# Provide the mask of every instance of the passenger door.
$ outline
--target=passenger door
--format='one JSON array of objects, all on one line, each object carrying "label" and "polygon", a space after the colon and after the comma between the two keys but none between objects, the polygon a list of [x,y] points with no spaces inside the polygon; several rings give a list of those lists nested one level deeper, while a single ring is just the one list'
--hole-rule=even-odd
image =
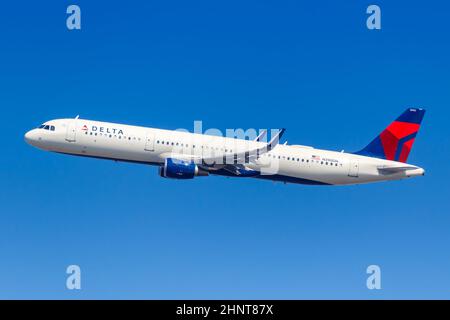
[{"label": "passenger door", "polygon": [[152,133],[147,133],[146,138],[145,147],[145,151],[154,151],[154,134]]},{"label": "passenger door", "polygon": [[349,171],[348,176],[353,177],[358,177],[359,175],[359,164],[358,160],[350,160],[349,165]]},{"label": "passenger door", "polygon": [[71,119],[67,125],[66,138],[65,136],[66,141],[71,142],[76,142],[76,137],[77,123],[77,119],[73,119],[72,121]]}]

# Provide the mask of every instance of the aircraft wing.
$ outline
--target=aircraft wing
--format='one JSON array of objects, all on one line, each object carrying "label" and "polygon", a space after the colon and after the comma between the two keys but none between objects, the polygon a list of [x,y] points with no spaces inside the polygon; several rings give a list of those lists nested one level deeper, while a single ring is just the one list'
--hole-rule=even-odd
[{"label": "aircraft wing", "polygon": [[[185,161],[193,161],[201,166],[204,170],[218,170],[223,169],[231,173],[242,176],[250,175],[251,174],[248,169],[240,166],[240,164],[248,163],[257,158],[261,155],[268,152],[277,146],[286,129],[283,128],[275,135],[272,138],[268,143],[258,148],[237,150],[231,154],[222,154],[224,153],[209,156],[190,154],[171,152],[164,153],[160,155],[162,159],[169,158],[173,158]],[[261,139],[266,133],[263,132],[257,139]]]},{"label": "aircraft wing", "polygon": [[[262,154],[266,153],[270,151],[277,146],[286,129],[282,128],[284,129],[279,130],[277,134],[266,144],[258,148],[249,149],[245,150],[238,150],[232,154],[228,154],[224,155],[225,154],[216,155],[209,157],[202,157],[202,160],[206,163],[210,164],[219,163],[223,163],[223,157],[225,156],[233,161],[233,157],[238,163],[245,163],[257,158]],[[258,138],[258,141],[262,137],[262,133]]]}]

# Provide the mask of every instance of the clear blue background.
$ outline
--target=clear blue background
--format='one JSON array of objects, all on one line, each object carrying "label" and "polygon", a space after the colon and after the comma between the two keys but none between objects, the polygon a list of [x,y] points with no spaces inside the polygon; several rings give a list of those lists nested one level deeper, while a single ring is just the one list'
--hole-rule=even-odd
[{"label": "clear blue background", "polygon": [[[449,110],[450,90],[449,3],[442,1],[376,1],[382,10],[382,31],[369,31],[366,27],[368,1],[188,1],[123,1],[73,1],[36,1],[28,3],[3,2],[0,17],[1,42],[0,59],[1,152],[0,169],[0,298],[428,298],[450,298]],[[426,176],[404,181],[345,187],[316,187],[214,177],[177,182],[160,178],[155,167],[64,156],[40,151],[25,144],[22,134],[46,120],[80,115],[85,118],[172,129],[193,127],[193,120],[202,120],[205,128],[288,128],[285,136],[289,143],[304,144],[326,149],[355,151],[365,145],[407,107],[424,107],[428,111],[409,160],[427,170]],[[77,3],[82,9],[82,31],[68,31],[65,22],[67,5]],[[67,265],[76,264],[82,268],[82,291],[69,291],[65,287]],[[374,263],[382,267],[382,291],[366,289],[366,267]]]}]

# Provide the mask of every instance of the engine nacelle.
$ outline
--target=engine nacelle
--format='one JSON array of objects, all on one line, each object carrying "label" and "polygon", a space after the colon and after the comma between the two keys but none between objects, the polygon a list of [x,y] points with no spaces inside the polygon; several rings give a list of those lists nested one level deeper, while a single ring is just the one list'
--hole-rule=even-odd
[{"label": "engine nacelle", "polygon": [[176,159],[170,158],[166,158],[165,161],[164,166],[160,167],[160,176],[165,178],[182,179],[192,179],[196,176],[207,176],[208,172],[201,169],[192,161],[187,161]]}]

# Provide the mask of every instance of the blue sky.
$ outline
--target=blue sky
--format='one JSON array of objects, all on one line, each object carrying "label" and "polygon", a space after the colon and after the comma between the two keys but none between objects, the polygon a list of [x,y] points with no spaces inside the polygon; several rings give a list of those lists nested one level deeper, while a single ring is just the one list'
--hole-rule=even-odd
[{"label": "blue sky", "polygon": [[[0,298],[161,298],[265,298],[269,299],[334,298],[450,298],[450,255],[449,152],[450,56],[448,13],[450,4],[415,1],[376,1],[382,11],[382,30],[370,31],[365,27],[367,1],[322,1],[318,2],[282,1],[129,1],[117,5],[108,1],[39,2],[3,4],[0,16],[1,40],[0,104],[2,108],[2,153],[0,167]],[[214,177],[182,181],[162,180],[154,167],[64,156],[38,151],[22,141],[24,132],[46,120],[80,115],[85,118],[172,129],[183,128],[192,129],[194,120],[202,120],[205,128],[288,128],[285,137],[289,142],[336,150],[359,150],[407,107],[425,107],[428,112],[408,161],[426,169],[426,176],[405,181],[345,187],[316,187]],[[65,24],[67,5],[74,3],[82,8],[82,30],[68,31]],[[373,263],[382,267],[382,291],[367,290],[365,268]],[[82,271],[82,291],[66,290],[66,269],[69,264],[78,264]]]}]

